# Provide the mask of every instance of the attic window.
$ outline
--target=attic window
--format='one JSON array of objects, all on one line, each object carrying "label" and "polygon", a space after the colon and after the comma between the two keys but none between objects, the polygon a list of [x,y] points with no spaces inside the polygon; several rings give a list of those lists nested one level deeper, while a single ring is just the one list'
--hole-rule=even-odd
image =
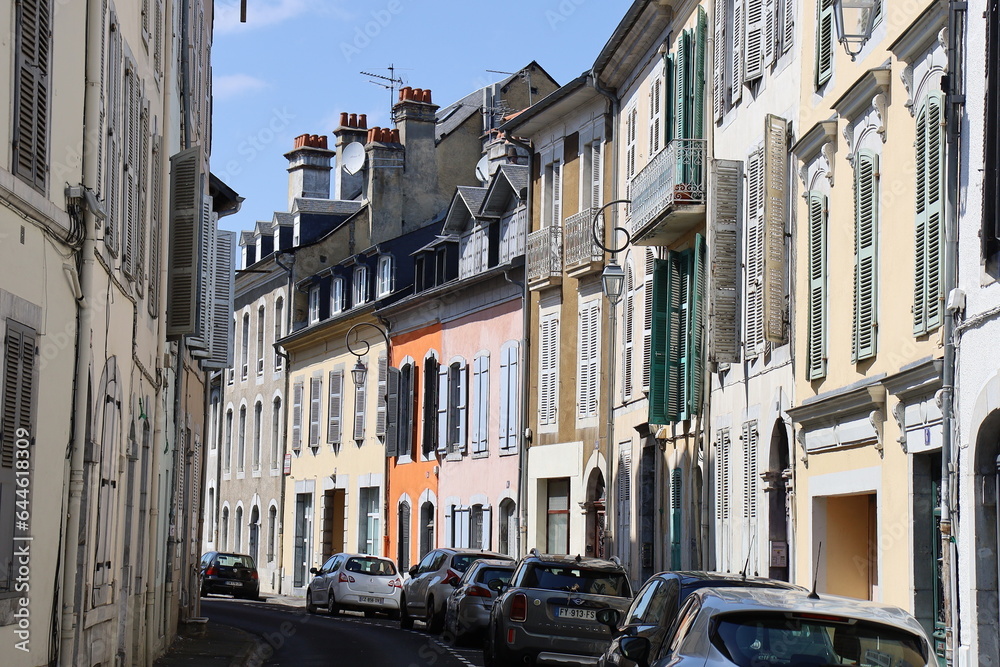
[{"label": "attic window", "polygon": [[367,267],[361,266],[354,269],[353,282],[353,305],[356,306],[363,304],[368,301],[368,284]]},{"label": "attic window", "polygon": [[312,287],[309,291],[308,311],[309,323],[310,325],[319,322],[320,316],[319,312],[320,292],[320,287],[317,285]]},{"label": "attic window", "polygon": [[379,258],[378,264],[377,283],[377,296],[380,298],[391,293],[393,286],[393,264],[392,257],[388,255],[384,255]]},{"label": "attic window", "polygon": [[342,312],[344,309],[344,283],[343,278],[335,278],[331,284],[331,298],[330,311],[332,315]]}]

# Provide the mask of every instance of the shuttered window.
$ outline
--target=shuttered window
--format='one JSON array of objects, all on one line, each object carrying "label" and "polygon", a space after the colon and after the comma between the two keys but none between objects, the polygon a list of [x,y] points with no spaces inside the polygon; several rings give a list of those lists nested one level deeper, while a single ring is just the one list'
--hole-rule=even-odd
[{"label": "shuttered window", "polygon": [[520,354],[518,342],[507,342],[501,349],[499,437],[501,454],[516,451],[518,441],[517,437],[519,424],[519,382]]},{"label": "shuttered window", "polygon": [[709,191],[709,220],[711,239],[709,244],[712,298],[709,302],[710,311],[709,316],[709,358],[716,363],[739,363],[740,304],[742,268],[739,254],[742,214],[743,162],[727,160],[715,160],[712,164],[714,172],[714,185]]},{"label": "shuttered window", "polygon": [[816,45],[815,49],[814,76],[814,85],[818,88],[829,80],[832,74],[834,50],[834,0],[818,0],[817,5]]},{"label": "shuttered window", "polygon": [[763,308],[764,294],[764,227],[763,223],[764,203],[764,148],[760,145],[748,155],[747,186],[747,215],[746,262],[747,284],[746,288],[745,357],[749,359],[757,358],[764,350],[764,315]]},{"label": "shuttered window", "polygon": [[489,366],[490,358],[487,354],[474,358],[473,381],[472,385],[473,409],[471,417],[472,425],[472,449],[474,454],[481,455],[486,455],[488,451],[490,390],[489,386],[490,378],[490,371]]},{"label": "shuttered window", "polygon": [[304,390],[304,383],[300,380],[295,383],[293,389],[292,414],[292,439],[291,446],[293,450],[299,450],[301,446],[302,406]]},{"label": "shuttered window", "polygon": [[751,420],[742,424],[742,440],[744,456],[744,487],[743,518],[753,519],[757,518],[757,505],[759,498],[758,453],[758,432],[756,420]]},{"label": "shuttered window", "polygon": [[714,4],[713,29],[714,50],[713,59],[713,107],[715,120],[720,121],[724,114],[726,97],[725,93],[726,71],[726,40],[727,0],[715,0]]},{"label": "shuttered window", "polygon": [[338,370],[329,372],[328,385],[328,424],[327,443],[337,445],[341,443],[342,436],[343,394],[344,370]]},{"label": "shuttered window", "polygon": [[730,519],[731,509],[730,469],[731,441],[730,432],[728,428],[718,429],[716,445],[717,449],[716,466],[716,510],[717,520]]},{"label": "shuttered window", "polygon": [[438,404],[439,400],[438,393],[438,370],[439,364],[435,357],[428,357],[424,362],[423,385],[424,389],[423,404],[423,417],[422,450],[425,457],[430,457],[437,447],[438,428],[437,424]]},{"label": "shuttered window", "polygon": [[825,377],[827,360],[827,282],[828,278],[827,253],[828,202],[827,195],[817,191],[808,191],[806,195],[808,210],[808,245],[809,249],[808,264],[809,285],[807,357],[807,378],[811,380]]},{"label": "shuttered window", "polygon": [[578,339],[578,418],[597,417],[599,396],[600,322],[600,309],[599,302],[593,301],[582,305],[580,309]]},{"label": "shuttered window", "polygon": [[400,368],[399,389],[398,428],[398,435],[397,456],[413,456],[413,440],[414,414],[416,406],[415,399],[415,380],[416,368],[414,364],[408,362]]},{"label": "shuttered window", "polygon": [[649,135],[649,153],[650,159],[661,147],[662,109],[661,104],[663,92],[662,88],[663,84],[662,79],[657,78],[649,85],[649,125],[648,129]]},{"label": "shuttered window", "polygon": [[19,0],[15,5],[15,64],[16,76],[14,84],[13,125],[13,151],[12,170],[14,174],[39,191],[46,195],[48,167],[50,112],[50,93],[51,12],[50,0]]},{"label": "shuttered window", "polygon": [[878,246],[879,222],[878,155],[869,150],[863,149],[858,151],[855,162],[855,272],[852,353],[852,363],[875,357],[877,341],[878,273]]},{"label": "shuttered window", "polygon": [[375,435],[379,437],[384,437],[386,433],[388,411],[387,400],[388,366],[388,361],[386,356],[383,352],[378,359],[377,409],[376,414],[376,424]]},{"label": "shuttered window", "polygon": [[622,342],[622,392],[624,400],[630,398],[633,393],[634,338],[635,318],[635,280],[631,261],[627,261],[625,269],[624,302]]},{"label": "shuttered window", "polygon": [[446,377],[447,407],[446,417],[447,421],[447,450],[449,454],[463,454],[467,452],[468,398],[468,368],[463,359],[451,363],[441,375]]},{"label": "shuttered window", "polygon": [[671,472],[670,495],[671,531],[670,535],[671,545],[671,569],[680,570],[682,566],[682,556],[681,552],[682,538],[683,515],[682,511],[683,493],[682,483],[683,475],[681,468],[676,468]]},{"label": "shuttered window", "polygon": [[644,303],[643,312],[642,367],[642,390],[648,393],[650,384],[651,344],[652,346],[651,332],[653,313],[653,298],[652,293],[654,261],[656,257],[652,248],[647,248],[645,253],[643,288],[643,299]]},{"label": "shuttered window", "polygon": [[539,424],[543,426],[555,425],[557,418],[558,377],[558,351],[559,321],[557,317],[549,315],[543,318],[541,322],[541,329],[539,355],[540,361],[538,411]]},{"label": "shuttered window", "polygon": [[732,21],[728,24],[733,27],[731,39],[729,66],[729,83],[730,103],[733,107],[741,100],[742,95],[744,63],[743,59],[745,31],[743,23],[745,14],[744,9],[744,0],[732,0]]},{"label": "shuttered window", "polygon": [[942,326],[944,293],[942,272],[943,268],[944,170],[945,164],[944,115],[943,96],[939,93],[929,94],[916,115],[916,189],[914,314],[914,334],[919,336]]},{"label": "shuttered window", "polygon": [[786,245],[787,213],[789,197],[788,186],[788,158],[787,121],[779,116],[768,114],[765,120],[765,137],[763,167],[763,185],[761,230],[762,276],[762,322],[764,338],[770,343],[783,344],[786,339],[787,302],[789,291],[786,284]]},{"label": "shuttered window", "polygon": [[353,439],[359,443],[364,440],[365,436],[366,402],[366,388],[365,383],[355,384],[354,401],[354,416]]}]

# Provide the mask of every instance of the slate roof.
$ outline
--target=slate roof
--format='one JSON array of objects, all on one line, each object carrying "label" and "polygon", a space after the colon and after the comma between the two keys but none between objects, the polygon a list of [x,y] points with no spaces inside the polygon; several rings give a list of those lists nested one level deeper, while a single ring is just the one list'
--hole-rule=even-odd
[{"label": "slate roof", "polygon": [[[483,90],[494,85],[506,86],[512,82],[518,77],[520,73],[515,73],[490,86],[485,86],[467,95],[456,102],[438,110],[436,117],[436,139],[439,140],[454,131],[464,122],[474,114],[479,114],[483,103]],[[525,67],[538,66],[537,62],[533,61]]]},{"label": "slate roof", "polygon": [[340,200],[305,198],[295,198],[293,205],[293,212],[306,213],[314,213],[340,215],[352,215],[362,208],[363,202],[356,200]]},{"label": "slate roof", "polygon": [[514,196],[519,197],[522,190],[527,188],[530,175],[530,167],[522,165],[503,164],[494,175],[489,186],[480,212],[484,215],[501,215],[508,199],[508,188],[513,191]]}]

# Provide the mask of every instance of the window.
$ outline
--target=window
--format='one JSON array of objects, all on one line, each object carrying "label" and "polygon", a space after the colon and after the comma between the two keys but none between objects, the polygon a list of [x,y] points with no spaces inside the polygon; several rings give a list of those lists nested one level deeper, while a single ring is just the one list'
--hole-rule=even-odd
[{"label": "window", "polygon": [[559,554],[569,554],[569,499],[570,485],[569,478],[559,478],[547,480],[546,548],[546,553]]},{"label": "window", "polygon": [[419,554],[421,559],[433,549],[435,542],[435,525],[434,521],[435,513],[435,507],[433,503],[429,501],[422,502],[420,513],[420,550]]},{"label": "window", "polygon": [[310,401],[309,424],[309,446],[315,448],[319,446],[320,442],[320,424],[322,381],[322,377],[312,377],[310,384]]},{"label": "window", "polygon": [[14,98],[16,102],[11,105],[14,116],[14,127],[12,170],[14,174],[39,191],[45,193],[48,170],[48,141],[50,114],[49,68],[52,45],[51,10],[50,0],[28,0],[17,3],[14,41],[16,70]]},{"label": "window", "polygon": [[500,384],[499,446],[501,453],[511,453],[516,451],[518,443],[520,404],[519,379],[520,352],[518,341],[509,341],[502,346],[501,351]]},{"label": "window", "polygon": [[398,518],[397,541],[397,561],[400,571],[406,572],[409,568],[410,544],[410,535],[411,513],[410,504],[404,500],[399,505],[397,514]]},{"label": "window", "polygon": [[472,444],[473,454],[483,456],[488,455],[489,426],[490,380],[489,364],[490,360],[489,355],[479,355],[474,361],[473,383],[472,390],[473,397],[472,424]]},{"label": "window", "polygon": [[424,369],[423,384],[424,388],[423,407],[423,419],[422,450],[425,458],[429,458],[438,447],[438,411],[439,407],[438,384],[438,378],[440,365],[435,357],[431,356],[424,360]]},{"label": "window", "polygon": [[353,276],[353,306],[357,306],[368,302],[368,272],[367,267],[360,266],[355,268]]},{"label": "window", "polygon": [[330,309],[331,315],[338,314],[344,310],[344,283],[343,278],[333,278],[331,285],[331,302]]},{"label": "window", "polygon": [[240,406],[239,421],[237,456],[237,472],[243,472],[245,463],[245,446],[246,424],[246,406]]},{"label": "window", "polygon": [[308,323],[311,325],[319,322],[320,318],[320,285],[315,285],[310,288],[308,295]]},{"label": "window", "polygon": [[249,340],[249,332],[250,322],[249,313],[244,313],[242,320],[243,327],[242,332],[241,365],[241,379],[246,380],[248,376],[248,362]]},{"label": "window", "polygon": [[416,369],[413,363],[404,363],[400,370],[399,404],[398,417],[398,429],[399,436],[397,452],[397,456],[416,457],[413,451],[414,437],[414,425],[413,420],[416,407],[415,384]]},{"label": "window", "polygon": [[466,434],[467,430],[467,403],[468,397],[467,374],[467,364],[462,360],[456,360],[447,367],[442,367],[439,374],[440,394],[445,395],[448,399],[439,406],[439,429],[443,430],[439,442],[446,444],[448,454],[464,454],[467,450]]},{"label": "window", "polygon": [[600,301],[594,300],[581,305],[579,318],[578,357],[578,384],[577,417],[582,418],[598,417],[599,387],[600,371],[599,367],[600,351]]},{"label": "window", "polygon": [[705,279],[704,257],[705,253],[703,236],[696,235],[694,248],[683,251],[670,251],[667,260],[656,260],[654,264],[653,293],[654,314],[651,333],[653,354],[651,365],[649,405],[649,423],[664,424],[682,420],[700,413],[702,393],[702,358],[703,298]]},{"label": "window", "polygon": [[808,258],[809,296],[807,320],[807,348],[806,371],[809,380],[825,377],[827,361],[827,287],[828,277],[827,254],[828,200],[826,195],[818,191],[808,191],[806,195],[808,210],[808,233],[809,253]]},{"label": "window", "polygon": [[562,224],[561,206],[562,194],[562,165],[558,160],[545,165],[543,180],[543,192],[544,198],[542,216],[542,227],[558,226]]},{"label": "window", "polygon": [[600,208],[602,204],[602,185],[603,181],[602,162],[602,147],[600,138],[596,138],[593,142],[585,145],[582,152],[583,162],[583,186],[581,190],[581,210],[588,208]]},{"label": "window", "polygon": [[253,461],[253,471],[260,471],[261,467],[261,439],[262,417],[262,403],[257,401],[254,408]]},{"label": "window", "polygon": [[621,374],[623,399],[631,398],[633,394],[633,364],[635,317],[635,277],[631,260],[627,260],[625,266],[625,282],[623,295],[624,299],[622,319],[622,370]]},{"label": "window", "polygon": [[328,425],[327,442],[332,445],[340,445],[342,434],[343,400],[343,392],[344,370],[338,370],[329,372]]},{"label": "window", "polygon": [[264,339],[265,311],[264,306],[258,307],[257,322],[257,375],[262,375],[264,371]]},{"label": "window", "polygon": [[815,87],[818,88],[827,82],[832,75],[834,50],[834,0],[818,0],[817,8],[816,42],[814,67],[815,77]]},{"label": "window", "polygon": [[232,447],[233,423],[233,413],[232,409],[228,409],[226,414],[225,435],[225,443],[223,461],[223,468],[224,472],[228,473],[231,467]]},{"label": "window", "polygon": [[278,470],[280,465],[282,412],[281,397],[276,397],[273,402],[272,407],[272,429],[271,452],[271,470]]},{"label": "window", "polygon": [[377,296],[382,297],[391,293],[393,289],[393,279],[394,277],[392,256],[384,255],[378,259],[377,290]]},{"label": "window", "polygon": [[360,493],[359,529],[358,548],[360,553],[372,555],[379,555],[379,546],[381,538],[379,527],[379,487],[361,487]]},{"label": "window", "polygon": [[469,529],[470,539],[469,543],[472,548],[477,548],[485,550],[489,550],[491,546],[489,510],[484,508],[482,504],[476,504],[471,507],[470,516],[470,527]]},{"label": "window", "polygon": [[731,492],[730,481],[731,477],[730,466],[732,443],[729,428],[718,429],[716,445],[717,450],[716,457],[716,490],[717,494],[716,507],[717,519],[722,520],[731,518]]},{"label": "window", "polygon": [[292,449],[298,451],[301,447],[302,406],[304,390],[304,382],[300,380],[294,384],[293,389],[292,422],[292,440],[291,445]]},{"label": "window", "polygon": [[944,112],[943,95],[939,92],[928,95],[916,115],[916,201],[914,315],[914,334],[919,336],[939,328],[943,322],[944,287],[942,278],[944,241],[943,237],[945,161]]},{"label": "window", "polygon": [[507,498],[500,502],[499,525],[499,543],[498,548],[500,552],[509,555],[514,555],[517,549],[517,527],[516,506],[513,500]]},{"label": "window", "polygon": [[539,357],[540,361],[538,410],[539,424],[545,426],[555,425],[557,421],[558,379],[558,357],[559,323],[558,317],[553,315],[543,316],[541,323],[540,348]]},{"label": "window", "polygon": [[658,77],[650,83],[649,90],[649,156],[651,157],[661,149],[661,130],[662,122],[661,103],[663,83],[662,79]]},{"label": "window", "polygon": [[242,506],[237,506],[234,515],[234,534],[233,547],[235,551],[242,551],[242,539],[243,517],[243,510]]},{"label": "window", "polygon": [[[364,440],[365,434],[365,416],[366,388],[364,383],[355,385],[354,410],[354,418],[353,439],[359,443]],[[365,359],[361,358],[362,363],[368,363]]]},{"label": "window", "polygon": [[744,498],[743,517],[749,519],[755,519],[757,515],[757,508],[759,480],[758,471],[758,433],[756,420],[752,420],[742,423],[742,443],[744,451]]},{"label": "window", "polygon": [[223,507],[222,512],[220,533],[219,537],[222,550],[229,550],[229,516],[230,512],[228,507]]},{"label": "window", "polygon": [[[275,303],[274,339],[276,342],[282,338],[283,332],[283,298],[279,297]],[[275,352],[274,363],[276,372],[283,367],[283,358],[275,347]]]},{"label": "window", "polygon": [[852,363],[875,357],[877,340],[878,256],[879,214],[878,155],[871,150],[860,149],[855,160],[855,272],[852,353]]},{"label": "window", "polygon": [[268,511],[268,528],[267,557],[267,561],[271,562],[275,560],[275,545],[277,541],[277,534],[278,530],[277,519],[277,506],[271,505]]},{"label": "window", "polygon": [[19,521],[15,524],[19,484],[29,480],[18,466],[19,461],[29,462],[33,453],[35,394],[35,367],[37,335],[35,330],[7,318],[3,361],[2,412],[0,451],[0,594],[12,592],[15,587],[15,537],[27,535],[31,527]]},{"label": "window", "polygon": [[764,180],[764,148],[761,144],[748,155],[747,186],[748,208],[746,226],[746,260],[747,284],[746,288],[745,355],[748,359],[756,358],[764,352],[764,202],[765,195]]}]

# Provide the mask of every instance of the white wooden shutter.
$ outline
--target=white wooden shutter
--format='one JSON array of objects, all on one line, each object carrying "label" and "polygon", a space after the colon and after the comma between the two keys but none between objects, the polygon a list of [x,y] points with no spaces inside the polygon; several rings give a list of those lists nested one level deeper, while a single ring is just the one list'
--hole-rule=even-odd
[{"label": "white wooden shutter", "polygon": [[711,282],[712,295],[709,304],[709,360],[718,363],[738,363],[740,359],[739,349],[741,276],[740,245],[740,226],[742,209],[743,161],[723,160],[712,160],[714,184],[709,190],[708,221]]},{"label": "white wooden shutter", "polygon": [[562,194],[562,183],[561,179],[562,171],[562,163],[558,161],[552,164],[553,185],[552,186],[552,222],[553,226],[562,226],[562,210],[561,206]]},{"label": "white wooden shutter", "polygon": [[731,510],[730,467],[730,460],[731,442],[729,428],[718,430],[717,441],[717,500],[716,505],[718,520],[729,519]]},{"label": "white wooden shutter", "polygon": [[622,335],[623,347],[622,369],[621,374],[623,396],[627,398],[633,395],[633,386],[635,307],[635,280],[631,262],[626,262],[626,274],[624,290],[623,327]]},{"label": "white wooden shutter", "polygon": [[714,43],[713,66],[713,91],[712,96],[715,121],[720,121],[724,115],[725,107],[725,102],[726,42],[726,17],[727,0],[715,0],[713,22]]},{"label": "white wooden shutter", "polygon": [[730,53],[730,106],[735,106],[742,96],[743,74],[743,49],[746,30],[743,20],[744,13],[743,0],[733,0],[733,24],[732,47]]},{"label": "white wooden shutter", "polygon": [[855,253],[854,330],[852,350],[852,363],[876,356],[877,322],[878,273],[877,258],[879,228],[878,221],[879,196],[878,181],[878,155],[869,150],[863,149],[858,151],[855,162],[855,216],[856,226]]},{"label": "white wooden shutter", "polygon": [[653,301],[653,278],[655,255],[652,248],[647,248],[644,253],[645,257],[644,282],[643,293],[644,301],[643,324],[642,373],[642,390],[648,392],[650,388],[652,341]]},{"label": "white wooden shutter", "polygon": [[355,386],[354,411],[354,421],[353,438],[356,442],[364,440],[365,436],[366,396],[366,382]]},{"label": "white wooden shutter", "polygon": [[807,195],[809,229],[808,233],[809,255],[808,259],[809,293],[807,356],[807,377],[811,380],[826,376],[827,353],[826,348],[827,326],[827,227],[828,210],[827,198],[822,192],[810,191]]},{"label": "white wooden shutter", "polygon": [[796,4],[795,0],[781,0],[782,7],[781,38],[781,52],[785,53],[790,50],[794,42],[794,30],[795,8]]},{"label": "white wooden shutter", "polygon": [[548,317],[541,322],[540,375],[539,406],[539,424],[544,425],[552,425],[556,423],[557,413],[557,404],[558,326],[558,319],[554,317]]},{"label": "white wooden shutter", "polygon": [[310,385],[310,409],[309,418],[310,422],[309,435],[309,445],[312,447],[319,447],[321,402],[321,391],[322,379],[318,377],[312,377]]},{"label": "white wooden shutter", "polygon": [[444,452],[448,450],[449,418],[449,408],[450,398],[448,388],[449,366],[443,363],[438,366],[438,375],[437,382],[438,390],[437,397],[438,401],[437,408],[437,420],[438,436],[437,443],[439,452]]},{"label": "white wooden shutter", "polygon": [[755,80],[763,76],[765,41],[765,0],[746,0],[746,44],[744,72],[743,81],[748,82]]},{"label": "white wooden shutter", "polygon": [[743,423],[742,441],[744,454],[744,503],[743,514],[744,518],[755,519],[757,515],[758,491],[759,487],[758,464],[758,432],[756,419]]},{"label": "white wooden shutter", "polygon": [[602,204],[602,186],[603,182],[602,165],[602,146],[600,138],[596,138],[591,145],[591,182],[592,186],[590,203],[592,208],[600,208]]},{"label": "white wooden shutter", "polygon": [[203,201],[204,171],[201,146],[194,146],[171,157],[171,200],[170,245],[168,277],[167,335],[173,337],[196,333],[198,313],[198,273],[201,257],[201,210]]},{"label": "white wooden shutter", "polygon": [[473,386],[476,398],[476,409],[473,418],[478,436],[473,436],[474,450],[478,453],[484,453],[488,451],[490,393],[489,364],[490,357],[484,355],[476,359],[477,368],[476,381]]},{"label": "white wooden shutter", "polygon": [[329,393],[328,416],[328,428],[327,441],[331,444],[340,444],[342,436],[343,385],[344,377],[344,370],[330,371],[328,381],[329,385],[328,389]]},{"label": "white wooden shutter", "polygon": [[375,435],[381,437],[385,435],[387,422],[387,409],[388,409],[386,397],[387,393],[388,371],[388,363],[387,358],[383,352],[378,359],[377,409],[376,416],[376,424]]},{"label": "white wooden shutter", "polygon": [[462,454],[468,453],[468,402],[469,394],[468,371],[468,365],[464,361],[459,365],[458,374],[458,391],[457,393],[459,402],[457,406],[458,428],[458,444]]},{"label": "white wooden shutter", "polygon": [[140,141],[138,165],[139,197],[139,205],[137,233],[136,262],[136,277],[139,293],[142,294],[146,277],[146,247],[148,220],[148,209],[149,153],[150,147],[149,124],[149,103],[142,98],[140,109],[139,137]]},{"label": "white wooden shutter", "polygon": [[774,63],[777,47],[777,23],[778,19],[777,12],[777,0],[763,0],[764,7],[763,8],[763,67],[768,67]]},{"label": "white wooden shutter", "polygon": [[482,533],[480,537],[481,541],[478,547],[484,550],[490,550],[492,547],[492,513],[490,507],[482,507]]},{"label": "white wooden shutter", "polygon": [[[162,216],[162,164],[161,137],[155,136],[152,141],[151,172],[151,202],[149,254],[149,291],[147,297],[149,315],[154,318],[158,318],[160,306],[160,259],[162,250],[160,231]],[[229,356],[227,366],[231,365],[232,359],[232,344],[230,335]],[[234,263],[229,271],[230,275],[235,266]],[[229,330],[233,331],[230,323]],[[237,245],[233,244],[234,250]]]},{"label": "white wooden shutter", "polygon": [[747,249],[746,257],[747,275],[746,340],[746,358],[756,358],[763,350],[763,231],[762,227],[763,191],[763,148],[755,149],[749,156],[748,176]]},{"label": "white wooden shutter", "polygon": [[763,173],[762,222],[762,236],[763,284],[762,305],[764,336],[767,341],[778,344],[785,343],[786,302],[789,292],[786,282],[786,234],[788,213],[787,209],[790,196],[788,189],[788,174],[787,121],[783,118],[769,113],[766,118]]},{"label": "white wooden shutter", "polygon": [[661,136],[662,116],[661,112],[662,82],[661,78],[657,78],[650,84],[649,95],[649,158],[659,151],[661,144]]},{"label": "white wooden shutter", "polygon": [[124,107],[123,126],[124,130],[123,173],[123,225],[122,268],[128,278],[134,279],[136,271],[136,242],[138,218],[138,202],[139,106],[140,102],[139,85],[135,63],[128,59],[126,63],[124,83]]},{"label": "white wooden shutter", "polygon": [[304,383],[300,380],[294,384],[293,392],[292,415],[292,449],[297,450],[301,448],[302,403],[303,401]]}]

